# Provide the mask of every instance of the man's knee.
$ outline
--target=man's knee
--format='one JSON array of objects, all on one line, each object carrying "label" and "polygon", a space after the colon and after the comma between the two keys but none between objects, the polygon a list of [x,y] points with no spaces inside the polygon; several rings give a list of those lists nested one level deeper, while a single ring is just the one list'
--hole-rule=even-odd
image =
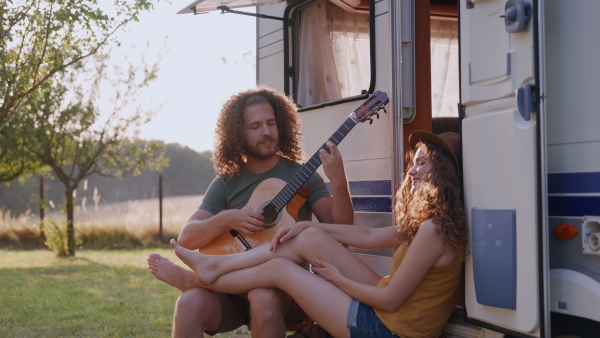
[{"label": "man's knee", "polygon": [[176,309],[184,309],[187,311],[195,309],[202,309],[208,307],[215,307],[216,304],[219,304],[219,298],[217,294],[209,290],[200,288],[194,288],[183,292],[177,300],[176,305]]},{"label": "man's knee", "polygon": [[179,297],[176,303],[173,321],[174,321],[174,335],[186,336],[186,333],[192,332],[200,330],[216,331],[219,326],[221,318],[221,305],[219,295],[209,290],[200,288],[195,288],[186,291]]},{"label": "man's knee", "polygon": [[250,303],[250,307],[251,317],[255,318],[259,318],[267,316],[270,317],[279,317],[283,318],[284,314],[284,310],[287,305],[289,307],[290,302],[284,293],[275,289],[256,289],[248,292],[248,299]]}]

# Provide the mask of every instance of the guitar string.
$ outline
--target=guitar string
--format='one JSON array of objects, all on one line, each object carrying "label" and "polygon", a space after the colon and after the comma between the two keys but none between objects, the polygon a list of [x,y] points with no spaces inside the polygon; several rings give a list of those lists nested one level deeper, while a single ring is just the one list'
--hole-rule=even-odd
[{"label": "guitar string", "polygon": [[[289,183],[285,186],[283,190],[278,193],[269,205],[263,210],[263,215],[276,216],[271,214],[275,212],[276,214],[283,209],[286,203],[285,202],[290,200],[293,195],[298,191],[301,186],[298,181],[304,182],[321,164],[318,151],[311,158],[292,178]],[[343,139],[356,124],[356,122],[349,117],[332,136],[329,140],[338,145]],[[321,148],[325,148],[325,144],[323,144]],[[336,134],[339,134],[339,140]]]}]

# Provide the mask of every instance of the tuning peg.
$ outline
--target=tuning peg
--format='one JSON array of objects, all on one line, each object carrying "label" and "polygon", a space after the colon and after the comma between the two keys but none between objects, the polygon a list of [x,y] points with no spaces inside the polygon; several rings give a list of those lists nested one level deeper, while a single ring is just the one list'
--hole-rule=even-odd
[{"label": "tuning peg", "polygon": [[380,117],[378,112],[375,112],[374,115],[375,115],[378,120],[379,118]]}]

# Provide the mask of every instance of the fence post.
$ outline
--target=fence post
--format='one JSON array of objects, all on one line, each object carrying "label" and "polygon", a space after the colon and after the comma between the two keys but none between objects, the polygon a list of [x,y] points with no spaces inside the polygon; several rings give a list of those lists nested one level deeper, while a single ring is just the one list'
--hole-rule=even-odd
[{"label": "fence post", "polygon": [[162,242],[163,240],[163,178],[162,173],[159,173],[159,225],[159,231],[158,236],[160,241]]},{"label": "fence post", "polygon": [[45,243],[46,239],[44,229],[45,210],[44,203],[44,180],[43,176],[40,176],[39,185],[39,203],[40,225],[40,234],[41,238]]}]

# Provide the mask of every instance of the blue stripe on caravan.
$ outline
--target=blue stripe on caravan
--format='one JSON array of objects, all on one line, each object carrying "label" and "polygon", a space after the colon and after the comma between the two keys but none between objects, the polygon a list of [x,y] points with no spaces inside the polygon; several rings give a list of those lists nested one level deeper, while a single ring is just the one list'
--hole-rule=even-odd
[{"label": "blue stripe on caravan", "polygon": [[583,173],[557,173],[548,175],[548,193],[552,194],[557,193],[600,193],[600,172],[585,172]]},{"label": "blue stripe on caravan", "polygon": [[349,182],[351,195],[377,195],[392,196],[392,188],[390,180],[383,180],[381,181],[353,181]]},{"label": "blue stripe on caravan", "polygon": [[[377,181],[349,181],[350,191],[351,195],[354,196],[391,196],[392,194],[392,186],[390,180],[381,180]],[[331,194],[331,184],[327,181],[326,186]]]},{"label": "blue stripe on caravan", "polygon": [[365,212],[386,212],[388,213],[392,211],[392,201],[391,197],[352,197],[352,201],[354,206],[354,211]]},{"label": "blue stripe on caravan", "polygon": [[548,201],[549,216],[564,216],[581,217],[587,215],[600,215],[600,196],[549,196]]}]

